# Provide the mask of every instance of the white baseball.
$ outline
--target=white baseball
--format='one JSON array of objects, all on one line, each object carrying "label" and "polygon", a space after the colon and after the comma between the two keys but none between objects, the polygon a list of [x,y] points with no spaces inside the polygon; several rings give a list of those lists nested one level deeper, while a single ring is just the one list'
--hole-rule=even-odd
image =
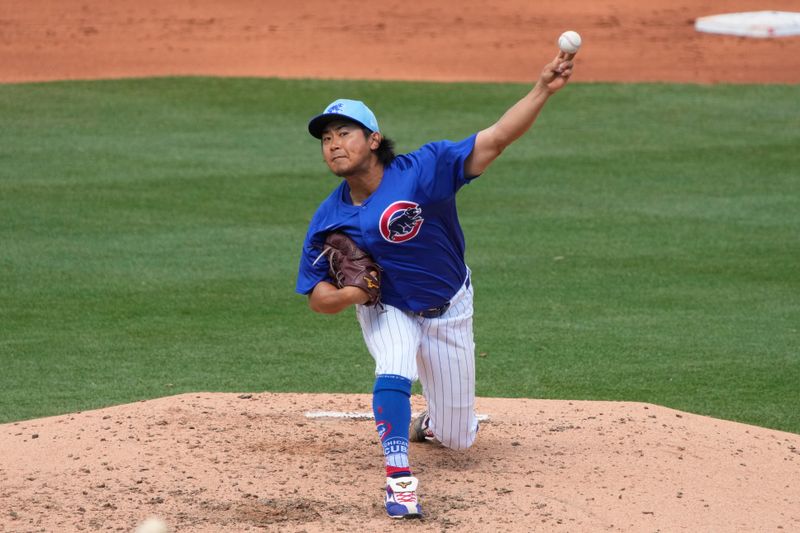
[{"label": "white baseball", "polygon": [[155,517],[150,517],[144,521],[135,529],[135,533],[169,533],[168,525],[164,521],[159,518]]},{"label": "white baseball", "polygon": [[581,46],[582,40],[579,34],[574,31],[566,31],[559,36],[558,43],[559,47],[563,52],[573,54],[577,53]]}]

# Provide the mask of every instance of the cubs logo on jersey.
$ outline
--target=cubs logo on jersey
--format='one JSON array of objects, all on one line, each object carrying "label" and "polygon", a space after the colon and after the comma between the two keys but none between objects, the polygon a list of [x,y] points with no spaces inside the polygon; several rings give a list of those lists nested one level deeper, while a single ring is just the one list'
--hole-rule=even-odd
[{"label": "cubs logo on jersey", "polygon": [[414,238],[419,232],[424,220],[422,217],[422,210],[417,203],[408,201],[397,201],[388,206],[381,215],[379,223],[380,232],[384,239],[390,242],[401,243]]}]

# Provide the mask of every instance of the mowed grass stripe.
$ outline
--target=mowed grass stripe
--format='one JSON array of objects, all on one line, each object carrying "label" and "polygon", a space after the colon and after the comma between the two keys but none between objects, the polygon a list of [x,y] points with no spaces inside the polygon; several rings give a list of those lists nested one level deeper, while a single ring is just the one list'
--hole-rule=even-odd
[{"label": "mowed grass stripe", "polygon": [[[307,119],[337,97],[363,98],[376,111],[382,128],[404,152],[436,138],[458,139],[490,124],[528,89],[524,85],[411,83],[196,78],[0,85],[0,344],[0,422],[35,417],[190,391],[253,391],[370,392],[373,368],[351,311],[332,317],[313,315],[293,289],[300,244],[312,212],[336,183],[323,165],[317,143],[306,132]],[[478,395],[643,401],[800,433],[800,172],[800,88],[796,86],[732,86],[573,84],[550,102],[532,132],[509,149],[484,176],[458,194],[476,292]]]}]

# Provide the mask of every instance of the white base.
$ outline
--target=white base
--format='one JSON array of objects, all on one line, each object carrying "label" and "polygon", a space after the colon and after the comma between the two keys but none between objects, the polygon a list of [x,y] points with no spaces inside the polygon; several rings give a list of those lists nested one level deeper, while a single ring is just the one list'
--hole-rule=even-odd
[{"label": "white base", "polygon": [[[310,411],[305,413],[306,418],[333,418],[356,419],[371,419],[374,417],[372,412],[350,412],[328,411]],[[476,417],[479,421],[484,421],[489,419],[488,414],[477,414]],[[412,419],[419,415],[421,413],[412,413]]]},{"label": "white base", "polygon": [[701,17],[695,20],[695,29],[700,32],[760,38],[782,37],[800,35],[800,13],[796,12],[766,11],[733,13]]}]

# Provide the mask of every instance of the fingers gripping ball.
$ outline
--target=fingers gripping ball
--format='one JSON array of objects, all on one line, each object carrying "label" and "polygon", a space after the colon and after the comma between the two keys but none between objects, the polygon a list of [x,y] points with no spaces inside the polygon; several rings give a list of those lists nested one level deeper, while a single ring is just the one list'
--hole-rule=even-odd
[{"label": "fingers gripping ball", "polygon": [[581,46],[582,40],[579,34],[574,31],[567,31],[562,33],[558,40],[558,45],[561,51],[571,54],[577,53]]},{"label": "fingers gripping ball", "polygon": [[329,272],[339,289],[348,286],[354,286],[363,290],[370,296],[365,305],[369,306],[376,305],[380,299],[381,272],[379,267],[369,255],[358,247],[355,242],[342,232],[335,232],[328,235],[326,239],[323,254],[327,254],[329,263]]}]

